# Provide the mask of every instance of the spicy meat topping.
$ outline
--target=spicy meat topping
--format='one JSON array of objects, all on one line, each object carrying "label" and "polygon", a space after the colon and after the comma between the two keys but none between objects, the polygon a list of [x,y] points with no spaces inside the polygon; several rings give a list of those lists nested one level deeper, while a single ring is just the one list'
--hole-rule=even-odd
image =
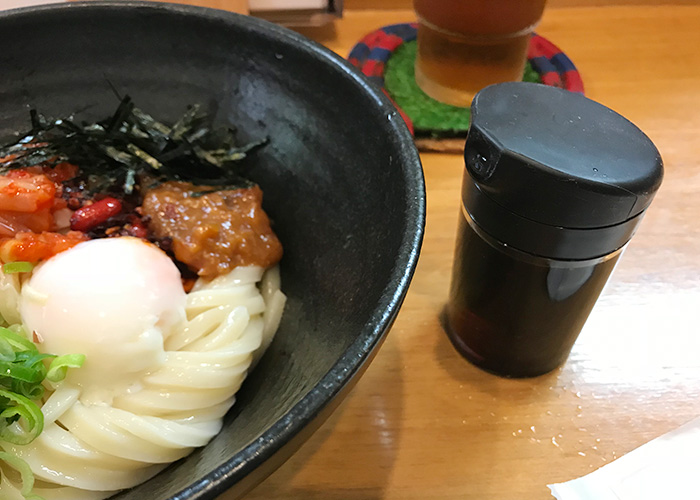
[{"label": "spicy meat topping", "polygon": [[225,273],[237,266],[254,265],[268,268],[280,261],[283,247],[271,228],[269,219],[262,208],[262,191],[258,186],[229,190],[211,191],[211,187],[199,186],[184,182],[170,181],[145,192],[141,211],[149,221],[148,228],[157,238],[172,241],[172,250],[176,259],[184,263],[202,277],[209,278]]}]

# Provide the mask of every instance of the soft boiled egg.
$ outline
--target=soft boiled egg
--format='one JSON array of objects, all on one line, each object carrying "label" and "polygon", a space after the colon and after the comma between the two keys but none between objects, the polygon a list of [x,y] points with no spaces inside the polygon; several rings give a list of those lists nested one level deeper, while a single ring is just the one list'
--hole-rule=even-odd
[{"label": "soft boiled egg", "polygon": [[185,319],[186,298],[179,271],[167,255],[152,244],[128,236],[87,241],[57,255],[38,266],[21,289],[20,313],[26,328],[36,336],[40,351],[60,355],[74,353],[84,354],[87,358],[82,368],[70,372],[68,382],[82,386],[85,397],[108,401],[119,390],[133,390],[141,376],[158,368],[165,359],[164,341]]}]

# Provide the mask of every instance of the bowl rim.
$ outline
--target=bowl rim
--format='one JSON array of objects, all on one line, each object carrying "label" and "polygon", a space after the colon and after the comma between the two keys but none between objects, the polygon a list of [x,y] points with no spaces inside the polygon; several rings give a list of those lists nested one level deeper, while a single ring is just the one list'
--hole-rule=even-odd
[{"label": "bowl rim", "polygon": [[[369,319],[356,338],[318,383],[271,426],[237,453],[193,483],[171,496],[169,500],[197,500],[212,499],[234,486],[287,445],[294,445],[293,440],[313,420],[318,427],[330,412],[323,413],[343,390],[364,370],[388,332],[402,304],[416,268],[423,239],[426,214],[426,193],[422,165],[411,134],[396,108],[382,90],[374,85],[351,64],[339,55],[320,44],[292,30],[261,19],[227,11],[197,6],[136,0],[85,0],[76,2],[56,3],[17,8],[0,11],[0,22],[9,22],[13,19],[66,11],[84,10],[105,11],[133,9],[143,9],[170,15],[185,15],[264,33],[281,43],[290,45],[340,72],[375,103],[373,113],[385,113],[389,132],[393,137],[406,186],[405,231],[387,284]],[[288,455],[292,454],[302,442],[298,442]],[[257,480],[242,494],[257,485]]]}]

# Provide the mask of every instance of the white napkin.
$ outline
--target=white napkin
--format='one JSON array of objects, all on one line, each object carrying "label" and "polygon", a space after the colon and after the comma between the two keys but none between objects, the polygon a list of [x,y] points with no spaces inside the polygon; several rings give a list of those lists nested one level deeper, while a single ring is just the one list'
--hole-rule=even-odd
[{"label": "white napkin", "polygon": [[563,483],[547,485],[558,500],[651,500],[700,498],[699,478],[700,474],[700,418],[697,418],[679,428],[653,440],[611,463],[583,477]]}]

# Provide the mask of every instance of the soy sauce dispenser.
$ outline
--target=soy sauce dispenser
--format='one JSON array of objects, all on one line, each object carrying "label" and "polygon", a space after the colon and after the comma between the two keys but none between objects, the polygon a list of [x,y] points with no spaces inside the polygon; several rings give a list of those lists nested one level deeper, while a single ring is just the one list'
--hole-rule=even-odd
[{"label": "soy sauce dispenser", "polygon": [[538,84],[511,82],[486,87],[473,98],[471,122],[465,148],[466,168],[463,179],[461,213],[449,300],[445,310],[444,325],[458,352],[483,369],[505,376],[524,377],[544,374],[564,362],[626,244],[630,241],[660,185],[664,168],[657,148],[643,132],[621,115],[577,93]]}]

